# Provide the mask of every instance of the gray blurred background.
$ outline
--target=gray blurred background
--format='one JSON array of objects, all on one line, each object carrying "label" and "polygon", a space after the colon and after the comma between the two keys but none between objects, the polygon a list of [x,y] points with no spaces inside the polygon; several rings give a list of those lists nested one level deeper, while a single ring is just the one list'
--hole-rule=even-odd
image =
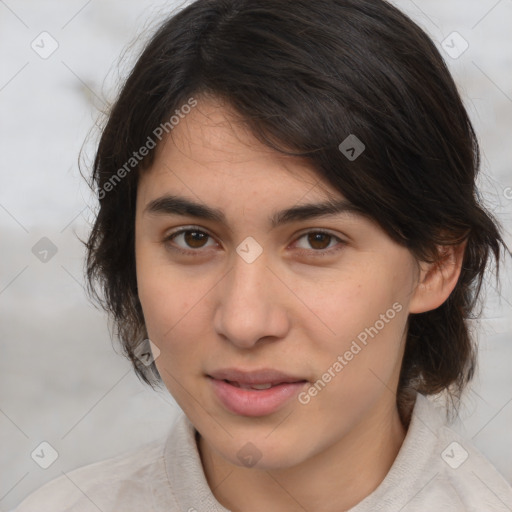
[{"label": "gray blurred background", "polygon": [[[178,7],[179,3],[143,0],[73,0],[63,1],[0,0],[0,368],[0,510],[8,510],[44,483],[79,466],[114,456],[167,433],[179,409],[167,392],[155,392],[140,383],[110,337],[106,316],[89,303],[84,291],[83,266],[84,249],[76,237],[86,238],[96,205],[79,172],[77,162],[80,149],[106,102],[114,100],[119,79],[124,77],[145,42],[162,17]],[[512,0],[434,0],[418,1],[393,1],[432,36],[452,71],[480,138],[483,156],[480,188],[489,206],[504,226],[506,241],[512,248],[512,139]],[[454,426],[477,446],[512,483],[512,274],[510,260],[503,269],[500,300],[490,279],[483,322],[474,325],[480,341],[480,371],[461,408],[461,420]],[[51,461],[36,460],[43,441],[51,445],[59,456],[46,470],[41,467]],[[94,131],[84,149],[85,164],[91,162],[98,131]]]}]

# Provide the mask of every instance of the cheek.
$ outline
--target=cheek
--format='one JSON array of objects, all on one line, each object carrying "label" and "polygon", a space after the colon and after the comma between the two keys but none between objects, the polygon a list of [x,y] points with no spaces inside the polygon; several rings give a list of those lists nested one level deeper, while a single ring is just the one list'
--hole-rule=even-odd
[{"label": "cheek", "polygon": [[149,338],[161,350],[155,361],[156,367],[168,390],[181,407],[191,415],[189,394],[193,388],[192,381],[200,373],[205,351],[202,341],[208,339],[204,326],[212,323],[200,321],[198,317],[205,300],[201,301],[204,292],[185,282],[176,275],[167,270],[165,274],[153,266],[140,273],[139,296],[142,306]]},{"label": "cheek", "polygon": [[193,369],[189,362],[196,361],[195,367],[197,368],[197,362],[202,360],[201,352],[203,340],[208,339],[207,328],[211,329],[211,322],[207,322],[209,303],[208,293],[212,286],[207,279],[199,279],[197,274],[194,278],[193,270],[181,267],[171,266],[168,262],[160,261],[152,255],[150,250],[141,249],[137,255],[137,278],[139,299],[141,303],[149,338],[160,350],[160,355],[156,361],[157,367],[165,381],[165,373],[163,367],[173,374],[184,373],[185,368]]},{"label": "cheek", "polygon": [[197,320],[197,313],[200,309],[201,299],[201,292],[193,287],[183,285],[179,279],[173,279],[169,276],[150,275],[142,274],[139,286],[139,298],[141,303],[148,332],[152,340],[162,349],[169,350],[178,350],[180,345],[180,338],[184,344],[183,332],[191,333],[200,326]]},{"label": "cheek", "polygon": [[[407,288],[404,276],[390,271],[380,271],[373,265],[348,272],[342,272],[329,276],[322,282],[311,283],[307,286],[300,286],[295,291],[299,297],[304,297],[304,302],[318,319],[314,324],[314,317],[310,316],[309,324],[320,334],[328,331],[330,335],[326,339],[333,338],[341,340],[348,340],[378,322],[377,327],[382,330],[382,324],[381,315],[385,315],[384,320],[394,320],[397,316],[397,309],[406,309]],[[401,307],[392,307],[394,303],[399,303]],[[389,324],[394,323],[390,321],[386,326],[386,331]],[[321,330],[323,324],[325,328]]]},{"label": "cheek", "polygon": [[[335,296],[339,300],[324,301],[323,308],[318,310],[335,334],[325,334],[325,329],[318,328],[308,333],[309,344],[307,356],[313,363],[316,376],[316,380],[300,398],[302,404],[306,404],[304,413],[327,415],[335,422],[343,417],[342,427],[349,429],[361,419],[383,393],[389,393],[393,388],[397,379],[403,355],[403,335],[407,319],[406,308],[389,291],[385,292],[368,294],[364,286],[355,286]],[[332,434],[331,428],[326,422],[322,435],[328,436]]]},{"label": "cheek", "polygon": [[[322,323],[314,318],[307,323],[310,327],[307,337],[314,341],[310,348],[316,353],[313,359],[319,362],[315,370],[322,375],[330,370],[336,374],[337,384],[352,390],[357,386],[361,391],[369,386],[379,378],[387,382],[401,360],[403,334],[406,326],[410,284],[407,270],[408,260],[401,260],[393,267],[381,265],[376,262],[358,267],[354,264],[350,272],[342,273],[318,287],[322,292],[309,293],[308,300],[315,314]],[[298,293],[307,294],[304,289]],[[337,356],[341,356],[341,363]]]}]

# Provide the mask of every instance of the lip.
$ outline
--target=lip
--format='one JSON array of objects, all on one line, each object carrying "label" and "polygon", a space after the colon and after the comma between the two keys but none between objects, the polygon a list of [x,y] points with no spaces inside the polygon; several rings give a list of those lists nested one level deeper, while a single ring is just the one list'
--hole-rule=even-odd
[{"label": "lip", "polygon": [[[215,395],[221,404],[228,410],[237,415],[253,417],[269,415],[279,410],[285,405],[304,388],[308,381],[304,378],[292,376],[272,369],[265,369],[257,371],[243,371],[235,369],[225,369],[213,372],[207,375]],[[259,390],[246,389],[238,387],[237,384],[248,386],[252,385],[271,384],[271,388]]]},{"label": "lip", "polygon": [[253,371],[245,371],[234,368],[227,368],[218,370],[208,373],[208,376],[218,380],[226,380],[245,385],[256,385],[269,383],[273,385],[283,383],[290,383],[307,380],[303,377],[299,376],[294,376],[272,369],[264,369]]}]

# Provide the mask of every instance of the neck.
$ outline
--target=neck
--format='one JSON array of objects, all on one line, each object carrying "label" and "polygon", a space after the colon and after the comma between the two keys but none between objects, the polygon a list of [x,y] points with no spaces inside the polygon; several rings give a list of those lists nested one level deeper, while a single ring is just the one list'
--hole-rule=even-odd
[{"label": "neck", "polygon": [[317,512],[332,512],[350,509],[376,489],[389,471],[399,451],[406,434],[406,428],[402,425],[395,403],[383,405],[363,419],[345,436],[327,449],[295,466],[270,470],[261,470],[236,466],[222,458],[216,451],[212,450],[204,438],[199,437],[198,445],[207,481],[217,500],[232,512],[257,512],[264,510],[271,512],[303,512],[308,509]]}]

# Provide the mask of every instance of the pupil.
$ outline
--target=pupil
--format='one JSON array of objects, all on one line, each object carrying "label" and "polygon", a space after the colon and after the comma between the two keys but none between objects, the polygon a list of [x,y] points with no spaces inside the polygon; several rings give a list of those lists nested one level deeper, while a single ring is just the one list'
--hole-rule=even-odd
[{"label": "pupil", "polygon": [[[309,242],[313,248],[318,249],[325,249],[329,244],[330,239],[330,235],[322,233],[313,233],[308,235]],[[327,241],[327,243],[324,242]]]},{"label": "pupil", "polygon": [[197,232],[193,231],[190,231],[185,233],[185,240],[188,246],[196,248],[201,247],[202,247],[203,243],[206,239],[207,235],[204,233]]}]

